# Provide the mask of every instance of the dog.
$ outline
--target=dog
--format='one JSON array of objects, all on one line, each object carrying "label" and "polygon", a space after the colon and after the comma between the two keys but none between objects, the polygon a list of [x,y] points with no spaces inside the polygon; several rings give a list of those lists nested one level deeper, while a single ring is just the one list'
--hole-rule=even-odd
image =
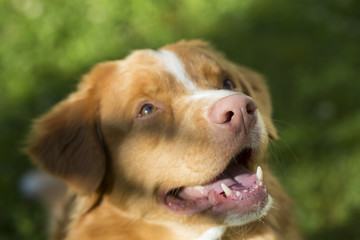
[{"label": "dog", "polygon": [[291,216],[291,201],[267,166],[268,143],[279,138],[271,118],[272,110],[270,97],[267,86],[261,76],[252,70],[232,63],[208,43],[198,40],[177,42],[156,50],[137,50],[123,60],[100,63],[84,76],[76,91],[35,122],[28,141],[27,153],[44,170],[67,184],[68,190],[58,202],[56,219],[51,238],[57,240],[135,239],[174,240],[192,239],[203,240],[227,239],[278,240],[296,240],[300,237]]}]

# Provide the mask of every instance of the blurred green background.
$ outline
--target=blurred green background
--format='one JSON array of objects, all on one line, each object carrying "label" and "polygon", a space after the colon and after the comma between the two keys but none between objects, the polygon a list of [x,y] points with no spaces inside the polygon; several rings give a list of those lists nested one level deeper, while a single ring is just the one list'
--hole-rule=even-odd
[{"label": "blurred green background", "polygon": [[183,39],[201,39],[208,40],[232,60],[251,67],[264,74],[268,80],[272,93],[275,111],[274,118],[282,139],[271,146],[274,156],[272,166],[296,204],[295,215],[302,233],[308,239],[360,239],[360,112],[360,69],[360,0],[306,0],[296,1],[274,0],[169,0],[149,1],[139,0],[125,1],[101,0],[85,1],[63,0],[0,0],[0,138],[0,239],[46,239],[45,214],[37,203],[28,203],[19,193],[18,179],[33,166],[20,151],[32,119],[44,112],[74,89],[79,79],[95,64],[102,61],[122,58],[137,48],[154,48]]}]

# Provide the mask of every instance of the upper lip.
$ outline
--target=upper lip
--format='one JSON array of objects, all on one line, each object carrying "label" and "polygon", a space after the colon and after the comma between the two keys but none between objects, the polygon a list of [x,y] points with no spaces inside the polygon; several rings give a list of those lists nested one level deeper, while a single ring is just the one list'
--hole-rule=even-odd
[{"label": "upper lip", "polygon": [[[217,180],[226,175],[226,172],[230,171],[232,163],[238,163],[244,166],[248,169],[253,171],[255,170],[252,163],[253,154],[253,150],[250,148],[244,148],[235,154],[229,159],[228,163],[224,169],[221,173],[213,177],[208,181],[204,184],[200,184],[205,185],[212,182]],[[183,186],[175,187],[168,191],[168,193],[174,194],[175,193],[179,193],[179,190],[187,186],[185,185]],[[196,186],[200,186],[201,185],[196,185]]]}]

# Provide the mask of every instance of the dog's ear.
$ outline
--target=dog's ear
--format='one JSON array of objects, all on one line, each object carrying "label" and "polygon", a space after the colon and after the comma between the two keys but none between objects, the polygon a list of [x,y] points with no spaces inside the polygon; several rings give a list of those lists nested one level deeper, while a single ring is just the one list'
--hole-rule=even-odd
[{"label": "dog's ear", "polygon": [[237,66],[237,70],[239,74],[241,81],[243,81],[247,91],[249,91],[250,96],[255,100],[262,114],[263,119],[265,123],[269,137],[274,140],[279,138],[278,137],[277,131],[273,123],[272,118],[272,106],[270,94],[267,86],[262,76],[248,68],[242,67]]},{"label": "dog's ear", "polygon": [[103,64],[94,69],[81,83],[78,90],[56,106],[48,113],[36,121],[33,127],[33,131],[28,140],[28,147],[25,151],[31,156],[36,163],[52,174],[62,179],[72,187],[80,194],[89,194],[97,189],[100,185],[105,174],[106,160],[101,137],[97,105],[97,100],[93,76],[99,77],[105,73],[104,69],[110,66]]}]

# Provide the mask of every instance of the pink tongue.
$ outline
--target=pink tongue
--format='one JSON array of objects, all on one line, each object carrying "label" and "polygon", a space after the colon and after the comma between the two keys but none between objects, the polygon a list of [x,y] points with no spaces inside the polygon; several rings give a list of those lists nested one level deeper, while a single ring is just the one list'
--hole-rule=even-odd
[{"label": "pink tongue", "polygon": [[256,181],[256,175],[242,165],[237,163],[232,163],[232,165],[228,167],[228,170],[227,170],[222,174],[213,182],[209,184],[205,185],[205,189],[209,192],[213,189],[216,193],[220,193],[224,191],[221,186],[221,183],[223,183],[227,186],[231,188],[233,190],[239,190],[246,189],[253,185]]},{"label": "pink tongue", "polygon": [[199,199],[203,197],[207,197],[209,193],[213,191],[219,194],[225,191],[221,187],[222,182],[224,184],[233,190],[243,190],[249,188],[256,183],[257,179],[256,180],[256,175],[242,165],[237,163],[232,163],[225,172],[224,172],[212,182],[208,184],[203,186],[203,190],[195,187],[188,187],[183,189],[179,194],[180,197],[184,199]]},{"label": "pink tongue", "polygon": [[[179,189],[178,197],[170,194],[165,195],[164,201],[167,208],[176,213],[192,214],[211,208],[214,213],[220,213],[228,211],[234,211],[240,214],[246,214],[251,212],[258,211],[266,204],[267,194],[265,187],[261,181],[257,179],[256,175],[239,163],[232,163],[223,173],[212,182],[203,186],[190,186]],[[225,196],[224,189],[220,186],[224,184],[233,191],[230,196]]]}]

